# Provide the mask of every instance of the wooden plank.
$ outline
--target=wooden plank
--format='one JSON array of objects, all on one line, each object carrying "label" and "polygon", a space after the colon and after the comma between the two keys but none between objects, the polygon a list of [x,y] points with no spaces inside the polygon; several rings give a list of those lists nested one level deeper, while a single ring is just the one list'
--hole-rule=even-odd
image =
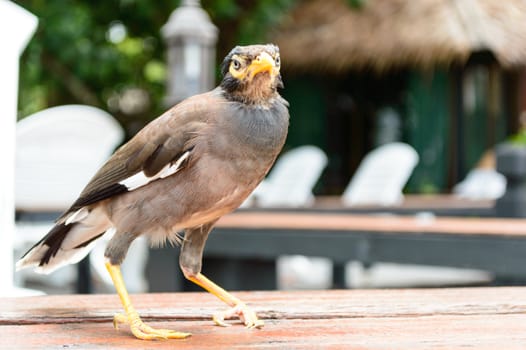
[{"label": "wooden plank", "polygon": [[341,196],[316,196],[315,201],[312,208],[322,210],[349,210],[349,211],[366,209],[375,210],[380,210],[388,211],[402,209],[408,209],[421,210],[425,207],[427,210],[444,209],[455,209],[459,210],[466,209],[489,209],[495,207],[495,201],[486,199],[478,200],[468,199],[452,194],[434,194],[430,195],[422,194],[405,194],[402,203],[391,206],[365,205],[345,206],[342,201]]},{"label": "wooden plank", "polygon": [[[526,288],[514,287],[485,287],[479,288],[424,289],[390,290],[341,290],[319,291],[239,292],[234,294],[249,304],[264,319],[325,319],[379,317],[425,316],[438,315],[467,315],[526,314]],[[58,295],[21,298],[0,298],[0,325],[91,322],[110,322],[114,313],[122,311],[117,295]],[[165,293],[132,295],[135,306],[145,320],[211,320],[211,315],[225,308],[223,303],[210,294],[200,293]]]},{"label": "wooden plank", "polygon": [[446,349],[466,348],[487,349],[523,349],[526,342],[526,315],[498,315],[491,317],[477,315],[463,316],[440,316],[384,318],[352,318],[321,320],[269,320],[262,330],[248,330],[240,326],[236,326],[225,328],[213,326],[209,322],[201,321],[157,322],[151,324],[156,327],[171,328],[186,332],[192,332],[193,336],[184,340],[175,340],[146,342],[132,338],[127,328],[117,331],[109,324],[92,324],[80,323],[8,326],[0,326],[0,348],[5,349],[143,349],[323,349]]},{"label": "wooden plank", "polygon": [[236,212],[220,218],[216,226],[222,228],[269,229],[310,230],[379,232],[386,233],[392,232],[417,233],[439,233],[459,235],[501,235],[517,237],[526,237],[526,219],[437,217],[417,216],[367,215],[332,214],[302,213],[260,212]]}]

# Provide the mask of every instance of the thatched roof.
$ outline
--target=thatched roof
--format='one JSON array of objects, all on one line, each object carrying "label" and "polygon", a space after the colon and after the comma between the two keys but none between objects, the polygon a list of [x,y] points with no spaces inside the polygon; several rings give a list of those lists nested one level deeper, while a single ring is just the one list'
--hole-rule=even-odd
[{"label": "thatched roof", "polygon": [[346,0],[310,0],[300,2],[284,21],[272,40],[280,46],[281,54],[286,66],[292,69],[314,69],[337,71],[349,69],[368,67],[381,71],[392,67],[407,66],[427,67],[465,62],[473,52],[489,50],[504,67],[526,65],[526,1],[522,0],[364,0],[363,5],[357,8],[351,7]]}]

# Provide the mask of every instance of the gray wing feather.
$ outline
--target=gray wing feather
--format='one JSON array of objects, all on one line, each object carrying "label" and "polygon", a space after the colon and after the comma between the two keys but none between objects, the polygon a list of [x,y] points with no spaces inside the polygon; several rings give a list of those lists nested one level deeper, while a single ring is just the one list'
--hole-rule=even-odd
[{"label": "gray wing feather", "polygon": [[127,143],[118,149],[94,176],[87,185],[74,203],[57,221],[63,220],[71,213],[83,207],[120,194],[127,192],[128,188],[120,183],[132,176],[142,172],[149,177],[153,176],[163,169],[166,165],[176,161],[184,153],[191,150],[195,145],[191,142],[199,132],[208,125],[207,121],[211,113],[206,107],[218,102],[214,96],[207,96],[203,94],[204,100],[197,103],[195,98],[187,100],[183,103],[173,108],[149,124]]}]

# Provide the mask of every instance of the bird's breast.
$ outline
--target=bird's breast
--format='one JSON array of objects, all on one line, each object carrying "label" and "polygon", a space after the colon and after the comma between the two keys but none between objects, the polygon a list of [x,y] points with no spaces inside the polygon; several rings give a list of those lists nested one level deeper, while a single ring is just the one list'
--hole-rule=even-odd
[{"label": "bird's breast", "polygon": [[243,105],[233,109],[234,111],[230,119],[229,125],[232,137],[231,142],[245,148],[245,150],[251,150],[259,155],[266,154],[272,155],[278,153],[284,144],[288,129],[288,120],[289,118],[287,108],[282,104],[277,101],[267,107],[255,106],[247,106]]}]

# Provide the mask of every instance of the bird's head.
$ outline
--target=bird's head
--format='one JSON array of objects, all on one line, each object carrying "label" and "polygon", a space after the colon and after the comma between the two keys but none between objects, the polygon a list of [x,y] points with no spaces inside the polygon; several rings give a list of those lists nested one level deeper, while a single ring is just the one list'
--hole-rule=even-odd
[{"label": "bird's head", "polygon": [[283,87],[280,71],[280,60],[279,49],[276,45],[270,44],[265,45],[236,46],[225,58],[221,66],[223,77],[221,85],[229,98],[250,104],[264,103],[277,94],[277,87]]}]

